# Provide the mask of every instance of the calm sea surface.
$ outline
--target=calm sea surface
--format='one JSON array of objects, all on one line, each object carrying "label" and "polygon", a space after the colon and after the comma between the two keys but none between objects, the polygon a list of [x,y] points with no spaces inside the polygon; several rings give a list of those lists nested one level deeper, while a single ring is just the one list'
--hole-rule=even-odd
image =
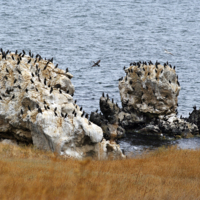
[{"label": "calm sea surface", "polygon": [[[120,98],[118,88],[118,79],[125,74],[122,68],[129,65],[131,61],[146,61],[151,60],[155,63],[156,59],[162,63],[168,61],[174,66],[175,64],[181,87],[181,91],[179,95],[179,115],[187,116],[192,110],[193,104],[200,108],[200,97],[199,93],[200,85],[200,2],[197,0],[165,0],[161,1],[155,0],[129,0],[119,1],[75,0],[68,1],[62,0],[37,0],[33,1],[21,0],[12,0],[10,1],[1,1],[0,14],[0,46],[5,50],[20,51],[23,49],[28,52],[30,49],[35,55],[38,53],[43,57],[49,58],[54,57],[54,64],[58,63],[60,68],[65,69],[68,67],[70,72],[75,76],[72,80],[75,87],[75,94],[74,98],[78,100],[78,104],[83,107],[85,111],[89,113],[95,110],[99,107],[99,98],[103,92],[108,93],[120,105]],[[91,68],[92,62],[101,59],[101,67]],[[174,56],[164,53],[164,49],[166,49],[174,54]]]}]

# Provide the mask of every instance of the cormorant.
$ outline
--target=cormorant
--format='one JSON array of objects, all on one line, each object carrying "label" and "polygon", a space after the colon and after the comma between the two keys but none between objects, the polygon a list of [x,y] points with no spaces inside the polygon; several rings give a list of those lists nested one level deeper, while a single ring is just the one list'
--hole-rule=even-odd
[{"label": "cormorant", "polygon": [[58,66],[58,64],[56,64],[55,68],[59,67]]},{"label": "cormorant", "polygon": [[28,89],[26,88],[25,92],[26,90],[26,93],[28,93]]},{"label": "cormorant", "polygon": [[31,61],[31,58],[28,62],[28,65]]},{"label": "cormorant", "polygon": [[11,100],[15,98],[15,94],[14,93],[11,99]]},{"label": "cormorant", "polygon": [[93,63],[94,63],[92,67],[96,66],[100,67],[100,65],[99,64],[101,60],[98,60],[95,64],[94,60]]},{"label": "cormorant", "polygon": [[59,88],[59,93],[62,94],[61,88],[60,90]]},{"label": "cormorant", "polygon": [[28,110],[31,111],[31,109],[29,105],[28,106]]},{"label": "cormorant", "polygon": [[44,83],[46,86],[46,78],[45,76]]},{"label": "cormorant", "polygon": [[102,94],[102,97],[104,97],[104,91]]},{"label": "cormorant", "polygon": [[52,93],[53,89],[51,86],[50,95]]},{"label": "cormorant", "polygon": [[20,85],[16,86],[20,89],[21,89],[21,86]]},{"label": "cormorant", "polygon": [[14,56],[13,55],[11,56],[14,61]]},{"label": "cormorant", "polygon": [[68,72],[68,68],[66,68],[66,74]]},{"label": "cormorant", "polygon": [[15,54],[16,56],[18,52],[18,51],[16,49]]},{"label": "cormorant", "polygon": [[82,111],[82,107],[80,107],[80,111]]},{"label": "cormorant", "polygon": [[23,110],[21,108],[21,113],[23,116]]},{"label": "cormorant", "polygon": [[17,65],[21,64],[20,63],[20,59],[18,59]]},{"label": "cormorant", "polygon": [[118,81],[122,81],[123,79],[123,78],[122,76],[119,80],[118,78]]},{"label": "cormorant", "polygon": [[16,83],[17,79],[15,79],[14,81],[14,85]]},{"label": "cormorant", "polygon": [[69,115],[66,113],[64,117],[65,118]]},{"label": "cormorant", "polygon": [[31,82],[33,85],[34,82],[31,78]]},{"label": "cormorant", "polygon": [[38,89],[36,88],[37,93],[38,91]]},{"label": "cormorant", "polygon": [[81,117],[83,117],[85,113],[83,110],[83,114],[82,112]]}]

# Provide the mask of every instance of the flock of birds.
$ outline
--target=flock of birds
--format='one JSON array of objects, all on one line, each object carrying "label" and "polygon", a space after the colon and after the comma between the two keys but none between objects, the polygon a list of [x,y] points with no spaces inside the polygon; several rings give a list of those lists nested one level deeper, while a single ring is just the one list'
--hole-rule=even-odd
[{"label": "flock of birds", "polygon": [[[34,59],[34,54],[29,51],[28,62],[27,60],[27,64],[28,66],[29,64],[31,69],[35,68],[35,72],[31,72],[31,74],[32,78],[30,79],[31,85],[35,85],[35,80],[40,81],[38,82],[42,83],[50,88],[49,93],[51,94],[54,90],[54,88],[59,89],[59,93],[61,94],[66,91],[62,91],[61,87],[59,84],[53,87],[49,84],[51,83],[47,84],[48,80],[52,80],[51,75],[47,80],[46,76],[42,82],[41,77],[42,76],[41,71],[45,71],[48,67],[49,64],[53,63],[53,58],[49,59],[44,59],[38,54],[37,54]],[[15,53],[11,53],[8,49],[5,53],[1,47],[0,52],[1,60],[6,60],[4,61],[11,59],[17,63],[15,63],[16,67],[15,68],[17,73],[19,74],[19,79],[21,80],[22,79],[20,76],[22,76],[22,70],[20,69],[20,65],[22,62],[23,57],[27,54],[26,53],[23,49],[22,52],[18,54],[18,52],[16,49]],[[10,87],[6,89],[5,94],[1,92],[0,100],[3,100],[2,96],[3,97],[9,97],[11,92],[12,92],[14,87],[17,88],[22,89],[22,87],[18,84],[17,86],[16,84],[18,80],[15,78],[13,83],[13,87]],[[75,111],[79,109],[78,108],[76,104],[77,101],[75,99],[74,104],[74,105],[76,109],[73,110],[72,114],[75,118],[77,115],[79,113]],[[85,117],[87,119],[89,118],[89,114],[85,113],[85,111],[82,111],[82,107],[80,107],[79,110],[80,111],[82,112],[81,117]],[[6,73],[8,74],[3,77],[4,80],[7,81],[11,70],[6,67]],[[46,101],[44,99],[44,109],[46,110],[50,110],[50,107]],[[42,114],[43,113],[42,108],[38,105],[40,104],[36,104],[37,111]],[[65,113],[65,114],[61,112],[61,117],[66,118],[68,117],[68,113]],[[54,116],[58,116],[57,112],[57,108],[58,107],[54,108]],[[24,88],[24,90],[27,94],[29,92],[29,88]],[[71,93],[71,95],[68,89],[66,93],[72,96],[75,94]],[[25,114],[23,109],[21,109],[21,110],[21,115]],[[13,94],[11,98],[12,101],[15,97],[15,94]],[[28,110],[31,111],[31,108],[28,104]],[[43,69],[41,69],[42,64],[45,64],[44,65]],[[58,68],[58,64],[56,64],[55,69]],[[36,92],[39,92],[37,88],[35,87]],[[91,121],[88,121],[88,124],[91,125]],[[68,68],[66,68],[66,73],[68,73]]]},{"label": "flock of birds", "polygon": [[[138,61],[140,62],[134,62],[130,63],[130,67],[133,66],[137,66],[139,68],[143,69],[144,73],[145,71],[144,65],[145,66],[154,66],[154,63],[153,65],[152,61],[147,62],[143,61],[144,62]],[[129,67],[127,72],[125,71],[126,69],[125,65],[123,69],[126,73],[125,81],[127,81],[127,75],[129,75],[129,73],[133,73],[133,69],[131,68],[130,70]],[[174,71],[176,67],[174,66],[173,68],[172,65],[168,63],[168,60],[165,64],[164,62],[164,65],[163,65],[165,69],[168,65],[171,69],[174,69]],[[160,62],[156,61],[155,64],[156,69],[155,70],[156,75],[158,71],[158,66],[161,65]],[[179,87],[180,85],[180,84],[178,80],[178,74],[177,77],[177,83]],[[118,78],[118,81],[122,81],[123,79],[123,78],[122,76],[119,80]],[[137,72],[136,73],[140,78],[141,74]],[[150,76],[150,74],[152,73],[148,72],[148,76]],[[163,73],[163,69],[162,68],[161,73]],[[171,82],[169,79],[169,83],[171,84]],[[157,76],[156,79],[157,80],[158,80]]]}]

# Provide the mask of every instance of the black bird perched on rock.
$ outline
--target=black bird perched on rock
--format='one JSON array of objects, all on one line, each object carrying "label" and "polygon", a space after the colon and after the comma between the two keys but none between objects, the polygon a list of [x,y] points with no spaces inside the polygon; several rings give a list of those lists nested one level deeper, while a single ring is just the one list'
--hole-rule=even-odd
[{"label": "black bird perched on rock", "polygon": [[16,86],[20,89],[21,89],[21,86],[20,85]]},{"label": "black bird perched on rock", "polygon": [[49,61],[53,63],[53,56]]},{"label": "black bird perched on rock", "polygon": [[46,86],[46,78],[45,76],[44,83]]},{"label": "black bird perched on rock", "polygon": [[47,110],[47,107],[44,105],[45,110]]},{"label": "black bird perched on rock", "polygon": [[68,72],[68,68],[66,68],[66,74]]},{"label": "black bird perched on rock", "polygon": [[29,54],[30,58],[32,55],[31,54],[31,50],[29,50]]},{"label": "black bird perched on rock", "polygon": [[107,99],[109,99],[109,95],[107,93]]},{"label": "black bird perched on rock", "polygon": [[38,113],[41,113],[42,115],[42,111],[40,107],[38,109]]},{"label": "black bird perched on rock", "polygon": [[64,115],[61,111],[61,115],[64,119]]},{"label": "black bird perched on rock", "polygon": [[86,113],[85,118],[87,118],[88,120],[89,115],[87,114]]},{"label": "black bird perched on rock", "polygon": [[16,83],[17,79],[15,79],[14,81],[14,85]]},{"label": "black bird perched on rock", "polygon": [[31,58],[28,62],[28,65],[31,61]]},{"label": "black bird perched on rock", "polygon": [[48,109],[51,109],[49,108],[51,107],[47,106]]},{"label": "black bird perched on rock", "polygon": [[104,91],[102,94],[102,97],[104,97]]},{"label": "black bird perched on rock", "polygon": [[14,60],[14,56],[12,54],[11,58],[12,56],[12,60]]},{"label": "black bird perched on rock", "polygon": [[11,100],[15,98],[15,94],[14,93],[11,99]]},{"label": "black bird perched on rock", "polygon": [[20,59],[18,59],[17,65],[21,64],[20,63]]},{"label": "black bird perched on rock", "polygon": [[16,69],[19,74],[21,75],[21,71],[18,69]]},{"label": "black bird perched on rock", "polygon": [[34,77],[34,75],[35,74],[31,73],[32,77]]},{"label": "black bird perched on rock", "polygon": [[59,88],[59,93],[62,94],[61,88],[60,90]]},{"label": "black bird perched on rock", "polygon": [[6,72],[9,73],[8,69],[6,67]]},{"label": "black bird perched on rock", "polygon": [[175,67],[174,65],[174,69],[175,71]]},{"label": "black bird perched on rock", "polygon": [[97,66],[101,67],[100,66],[99,64],[101,60],[99,60],[96,62],[93,61],[93,63],[94,63],[92,67]]},{"label": "black bird perched on rock", "polygon": [[119,80],[118,78],[118,81],[122,81],[123,79],[123,78],[122,76]]},{"label": "black bird perched on rock", "polygon": [[7,76],[4,76],[5,79],[8,80]]},{"label": "black bird perched on rock", "polygon": [[66,113],[64,117],[65,118],[69,115]]},{"label": "black bird perched on rock", "polygon": [[21,108],[21,113],[23,116],[23,110]]},{"label": "black bird perched on rock", "polygon": [[77,101],[77,100],[75,100],[74,102],[76,105]]},{"label": "black bird perched on rock", "polygon": [[24,50],[22,50],[23,54],[26,54]]},{"label": "black bird perched on rock", "polygon": [[38,89],[36,88],[37,93],[38,91]]},{"label": "black bird perched on rock", "polygon": [[82,111],[82,107],[80,107],[80,111]]},{"label": "black bird perched on rock", "polygon": [[58,64],[56,64],[55,68],[59,67],[58,66]]},{"label": "black bird perched on rock", "polygon": [[18,51],[16,49],[15,54],[16,56],[18,52]]},{"label": "black bird perched on rock", "polygon": [[29,105],[28,106],[28,110],[31,111],[31,109]]},{"label": "black bird perched on rock", "polygon": [[52,93],[53,89],[51,86],[50,95]]},{"label": "black bird perched on rock", "polygon": [[0,95],[0,100],[2,100],[2,97]]},{"label": "black bird perched on rock", "polygon": [[34,82],[31,78],[31,82],[33,85]]},{"label": "black bird perched on rock", "polygon": [[83,114],[82,112],[81,117],[83,117],[85,113],[85,111],[83,111]]},{"label": "black bird perched on rock", "polygon": [[28,93],[28,89],[26,88],[25,92],[26,90],[26,93]]},{"label": "black bird perched on rock", "polygon": [[96,113],[98,113],[98,109],[97,108]]}]

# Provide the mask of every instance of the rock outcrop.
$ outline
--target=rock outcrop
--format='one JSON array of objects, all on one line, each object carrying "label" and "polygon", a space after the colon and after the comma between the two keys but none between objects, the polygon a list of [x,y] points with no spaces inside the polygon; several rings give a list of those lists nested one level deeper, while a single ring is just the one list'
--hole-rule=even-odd
[{"label": "rock outcrop", "polygon": [[66,72],[54,66],[53,59],[49,60],[43,60],[39,54],[34,58],[30,51],[28,56],[23,53],[20,54],[1,51],[0,60],[0,138],[14,140],[25,143],[31,143],[40,149],[52,151],[64,155],[79,158],[90,157],[104,159],[108,157],[119,158],[125,157],[122,153],[119,146],[115,142],[107,141],[103,138],[102,128],[87,120],[87,114],[84,118],[84,112],[79,107],[73,99],[74,89],[70,79],[73,77],[68,71]]},{"label": "rock outcrop", "polygon": [[[177,117],[178,97],[181,88],[174,68],[166,62],[163,67],[160,63],[156,62],[154,66],[153,62],[145,63],[137,62],[139,63],[131,63],[129,68],[125,69],[126,76],[119,79],[119,88],[122,105],[121,109],[109,100],[109,96],[104,97],[104,93],[100,99],[100,108],[103,115],[101,119],[107,119],[107,130],[109,126],[116,127],[112,132],[117,132],[120,128],[125,129],[126,133],[134,133],[147,135],[160,136],[164,134],[172,136],[189,137],[198,134],[199,131],[197,126]],[[104,128],[104,134],[107,134]],[[102,126],[103,122],[98,125]],[[96,121],[92,119],[95,124]]]}]

